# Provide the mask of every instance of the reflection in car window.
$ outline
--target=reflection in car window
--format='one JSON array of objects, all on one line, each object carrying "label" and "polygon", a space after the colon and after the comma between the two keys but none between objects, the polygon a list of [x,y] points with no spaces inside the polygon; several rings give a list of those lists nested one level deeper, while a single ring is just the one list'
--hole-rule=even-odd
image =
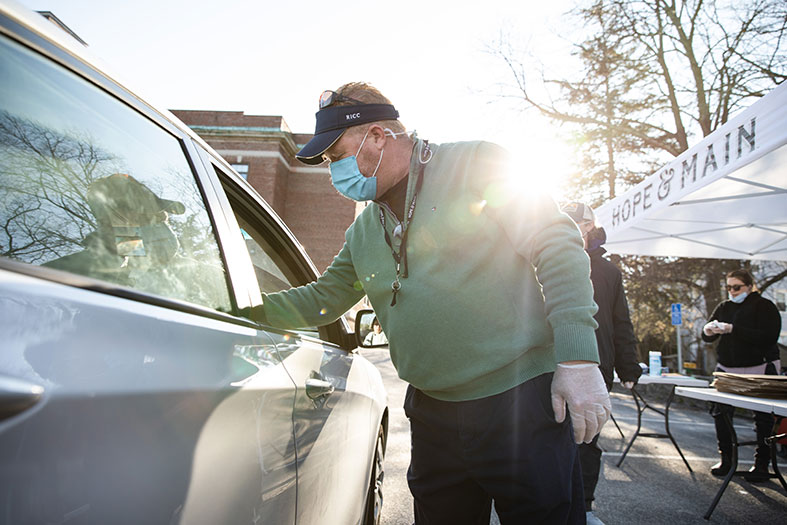
[{"label": "reflection in car window", "polygon": [[0,198],[0,255],[20,261],[51,267],[222,310],[231,309],[227,284],[213,230],[192,172],[178,139],[103,91],[57,65],[2,36],[0,40]]}]

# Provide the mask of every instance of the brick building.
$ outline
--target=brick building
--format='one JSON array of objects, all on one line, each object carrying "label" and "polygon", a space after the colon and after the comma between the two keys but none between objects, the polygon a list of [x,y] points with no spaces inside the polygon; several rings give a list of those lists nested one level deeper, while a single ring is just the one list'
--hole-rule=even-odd
[{"label": "brick building", "polygon": [[308,166],[297,161],[294,154],[311,138],[312,134],[296,134],[291,132],[282,117],[246,115],[242,112],[215,111],[171,110],[174,114],[192,129],[236,169],[262,196],[284,220],[302,244],[320,272],[328,266],[344,242],[344,233],[360,210],[355,203],[341,196],[332,186],[327,165]]}]

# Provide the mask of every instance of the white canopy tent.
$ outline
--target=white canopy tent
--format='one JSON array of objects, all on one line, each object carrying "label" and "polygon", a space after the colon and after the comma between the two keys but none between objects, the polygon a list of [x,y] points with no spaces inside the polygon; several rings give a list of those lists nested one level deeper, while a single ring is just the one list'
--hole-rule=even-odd
[{"label": "white canopy tent", "polygon": [[597,218],[607,233],[606,249],[612,253],[663,256],[770,260],[787,260],[787,82],[785,82],[636,186],[596,209]]}]

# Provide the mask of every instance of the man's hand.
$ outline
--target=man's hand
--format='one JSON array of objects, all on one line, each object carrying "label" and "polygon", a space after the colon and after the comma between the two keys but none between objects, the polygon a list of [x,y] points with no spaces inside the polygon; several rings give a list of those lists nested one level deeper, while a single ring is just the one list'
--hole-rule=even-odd
[{"label": "man's hand", "polygon": [[553,377],[551,389],[552,404],[556,421],[560,424],[565,418],[565,408],[567,403],[573,427],[575,442],[579,443],[592,441],[593,437],[600,432],[605,422],[609,419],[611,412],[611,402],[601,373],[596,364],[588,362],[580,364],[569,364],[559,363]]},{"label": "man's hand", "polygon": [[238,314],[239,316],[247,318],[259,323],[266,323],[266,319],[263,307],[260,305],[253,307],[247,307],[239,309]]},{"label": "man's hand", "polygon": [[629,390],[631,390],[635,384],[634,381],[625,381],[621,382],[621,384],[623,387]]}]

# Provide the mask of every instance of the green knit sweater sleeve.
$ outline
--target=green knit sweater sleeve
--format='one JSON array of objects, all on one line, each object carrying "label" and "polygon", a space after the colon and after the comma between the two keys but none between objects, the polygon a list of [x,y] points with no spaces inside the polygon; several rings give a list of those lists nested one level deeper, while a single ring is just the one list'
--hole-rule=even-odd
[{"label": "green knit sweater sleeve", "polygon": [[346,243],[328,268],[314,283],[263,296],[263,315],[258,317],[270,326],[287,329],[293,329],[331,324],[363,297],[364,291],[356,276],[349,248]]},{"label": "green knit sweater sleeve", "polygon": [[597,310],[593,297],[589,259],[583,248],[583,243],[577,227],[571,219],[561,212],[552,198],[532,187],[526,187],[517,179],[523,175],[513,170],[506,151],[492,143],[480,143],[476,155],[478,170],[472,175],[471,183],[485,204],[484,211],[501,226],[514,249],[533,265],[544,295],[545,313],[553,331],[556,362],[576,360],[599,361],[595,332],[597,324],[593,317]]}]

